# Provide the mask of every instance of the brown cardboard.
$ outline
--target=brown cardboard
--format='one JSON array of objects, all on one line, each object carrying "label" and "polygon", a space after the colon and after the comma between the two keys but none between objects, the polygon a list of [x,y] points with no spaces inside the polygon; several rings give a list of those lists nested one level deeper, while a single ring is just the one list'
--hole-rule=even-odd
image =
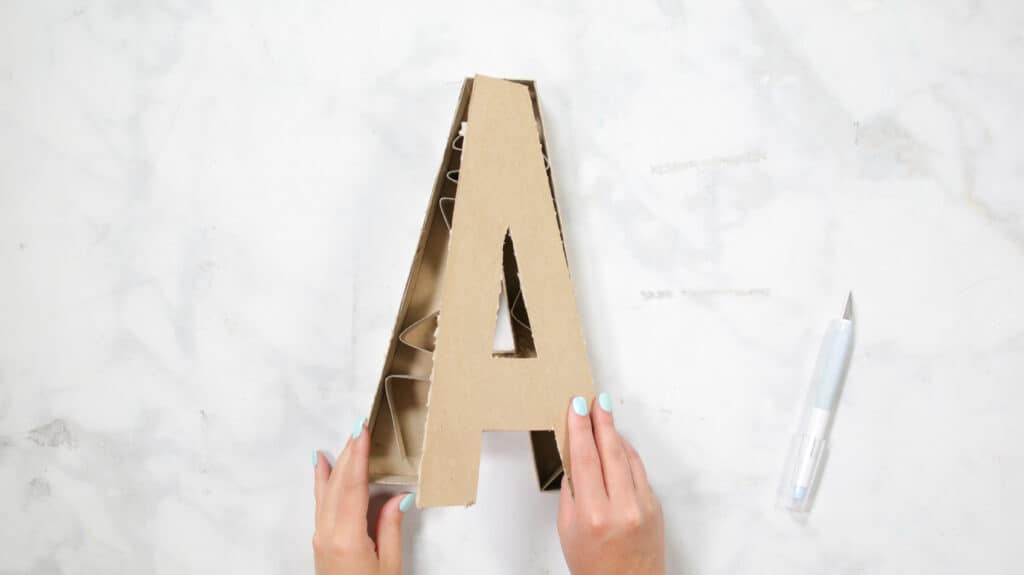
[{"label": "brown cardboard", "polygon": [[[568,403],[574,395],[592,396],[592,383],[564,249],[538,105],[532,82],[501,80],[480,76],[465,81],[395,326],[369,422],[372,441],[370,475],[375,482],[419,485],[417,503],[421,507],[471,504],[475,501],[482,431],[530,431],[540,488],[557,490],[563,469],[568,472],[565,422]],[[516,351],[496,354],[493,347],[498,298],[506,293]]]}]

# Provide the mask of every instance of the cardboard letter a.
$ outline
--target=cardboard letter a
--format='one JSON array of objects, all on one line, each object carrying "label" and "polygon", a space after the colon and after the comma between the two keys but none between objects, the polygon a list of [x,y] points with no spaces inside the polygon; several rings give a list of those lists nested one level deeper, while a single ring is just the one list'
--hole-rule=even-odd
[{"label": "cardboard letter a", "polygon": [[[418,484],[418,506],[465,505],[475,501],[483,431],[530,431],[540,488],[557,489],[563,469],[569,472],[565,424],[569,400],[576,395],[592,397],[591,376],[579,322],[544,145],[543,129],[532,83],[478,77],[466,81],[403,301],[371,415],[371,479],[385,483]],[[493,347],[499,299],[504,293],[511,317],[515,352],[495,352]]]}]

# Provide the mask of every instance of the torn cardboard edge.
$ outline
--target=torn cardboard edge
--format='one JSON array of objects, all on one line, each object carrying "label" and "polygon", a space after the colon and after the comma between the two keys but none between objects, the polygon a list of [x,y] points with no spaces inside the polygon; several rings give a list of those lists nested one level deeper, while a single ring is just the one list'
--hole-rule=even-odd
[{"label": "torn cardboard edge", "polygon": [[[505,194],[491,197],[492,202],[512,202],[520,187],[529,191],[531,200],[516,221],[521,229],[506,228],[499,248],[501,276],[495,287],[506,300],[514,342],[513,352],[489,353],[491,361],[536,361],[537,349],[516,255],[516,234],[526,234],[527,252],[542,263],[533,276],[554,279],[561,292],[558,298],[544,297],[545,281],[537,281],[532,289],[554,317],[553,321],[572,324],[571,330],[551,329],[551,356],[533,364],[490,364],[474,353],[476,381],[482,382],[482,371],[498,365],[526,377],[531,369],[539,369],[540,379],[550,378],[561,351],[570,350],[565,360],[579,376],[561,390],[563,398],[551,390],[537,392],[545,394],[543,417],[523,405],[506,407],[512,413],[491,414],[491,421],[478,421],[480,430],[514,429],[529,430],[538,483],[542,490],[558,490],[564,469],[558,445],[565,446],[564,428],[565,408],[571,395],[593,393],[578,323],[540,111],[533,82],[479,77],[464,82],[399,310],[368,423],[371,440],[370,480],[378,483],[408,485],[420,484],[419,506],[473,503],[480,448],[473,459],[472,445],[463,452],[451,446],[450,439],[433,441],[435,452],[451,451],[454,463],[432,460],[424,473],[423,458],[429,428],[437,439],[472,417],[451,407],[451,392],[441,404],[442,415],[431,414],[437,353],[449,359],[438,388],[471,397],[479,385],[451,375],[460,369],[458,338],[443,351],[438,352],[439,333],[451,324],[452,333],[441,333],[454,339],[464,312],[462,299],[449,295],[446,306],[441,303],[453,234],[460,233],[459,270],[475,269],[476,260],[497,257],[486,248],[466,243],[496,232],[497,220],[484,224],[474,218],[490,217],[487,194],[492,186],[506,186]],[[508,128],[516,134],[516,147],[495,156],[504,144],[501,134],[475,133],[470,119],[475,81],[482,87],[487,101],[477,104],[478,130]],[[533,124],[526,129],[518,88],[513,83],[526,88]],[[472,181],[465,192],[460,188],[460,175],[465,157]],[[454,220],[461,192],[474,207],[459,210],[461,222]],[[502,105],[519,114],[516,123],[504,124]],[[554,249],[554,235],[561,252],[556,262],[545,255]],[[495,150],[473,148],[475,142],[489,141]],[[491,307],[490,326],[496,328],[497,311]],[[452,281],[471,284],[464,273]],[[535,130],[532,145],[528,145],[528,130]],[[517,385],[515,376],[507,376],[509,386]],[[519,204],[511,203],[505,211],[514,212]],[[481,258],[466,254],[466,250],[480,252]],[[519,164],[530,167],[520,175]],[[510,184],[521,176],[519,187]],[[540,163],[530,157],[538,153]],[[467,443],[477,444],[481,437]]]}]

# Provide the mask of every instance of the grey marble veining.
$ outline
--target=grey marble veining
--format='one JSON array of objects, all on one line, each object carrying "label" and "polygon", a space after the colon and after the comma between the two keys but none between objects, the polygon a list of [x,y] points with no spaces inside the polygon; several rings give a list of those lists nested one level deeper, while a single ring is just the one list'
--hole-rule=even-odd
[{"label": "grey marble veining", "polygon": [[[738,2],[520,3],[510,6],[301,2],[62,2],[0,3],[0,573],[290,573],[311,571],[312,448],[335,449],[368,409],[463,75],[476,73],[538,80],[566,241],[597,385],[612,394],[620,427],[637,444],[665,506],[671,568],[686,573],[1011,573],[1024,561],[1018,537],[1024,512],[1024,387],[1024,172],[1022,168],[1024,11],[1014,2]],[[412,513],[404,532],[408,571],[416,573],[564,573],[555,527],[556,497],[537,494],[524,434],[487,434],[477,506]],[[857,305],[857,343],[816,508],[807,524],[797,524],[774,507],[774,493],[825,323],[840,313],[848,289]]]}]

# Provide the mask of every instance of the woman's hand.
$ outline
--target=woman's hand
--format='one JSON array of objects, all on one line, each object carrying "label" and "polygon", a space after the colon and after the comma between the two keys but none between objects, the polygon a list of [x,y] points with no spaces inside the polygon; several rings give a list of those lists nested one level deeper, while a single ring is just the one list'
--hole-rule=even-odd
[{"label": "woman's hand", "polygon": [[368,469],[370,442],[364,420],[358,425],[332,469],[328,459],[318,452],[314,452],[315,474],[316,526],[313,538],[314,557],[317,575],[399,575],[401,571],[401,517],[413,504],[413,494],[404,494],[393,497],[381,509],[378,521],[376,543],[368,536],[367,517],[369,499],[368,480]]},{"label": "woman's hand", "polygon": [[648,483],[643,463],[635,450],[615,429],[610,398],[603,392],[590,410],[583,397],[573,398],[568,415],[568,433],[573,492],[563,478],[558,519],[558,528],[561,544],[569,569],[573,575],[660,575],[665,573],[663,520],[659,502]]}]

